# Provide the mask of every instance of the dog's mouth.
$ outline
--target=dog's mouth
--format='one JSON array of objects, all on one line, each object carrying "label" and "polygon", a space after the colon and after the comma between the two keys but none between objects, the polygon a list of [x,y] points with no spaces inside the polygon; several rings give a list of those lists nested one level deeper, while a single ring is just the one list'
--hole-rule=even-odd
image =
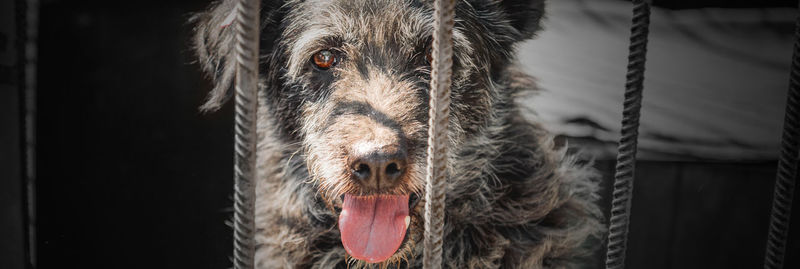
[{"label": "dog's mouth", "polygon": [[415,194],[397,195],[390,195],[386,194],[361,196],[346,194],[343,197],[342,209],[338,220],[342,243],[348,254],[354,258],[371,263],[379,263],[391,258],[405,241],[411,219],[410,212],[420,201],[419,197]]}]

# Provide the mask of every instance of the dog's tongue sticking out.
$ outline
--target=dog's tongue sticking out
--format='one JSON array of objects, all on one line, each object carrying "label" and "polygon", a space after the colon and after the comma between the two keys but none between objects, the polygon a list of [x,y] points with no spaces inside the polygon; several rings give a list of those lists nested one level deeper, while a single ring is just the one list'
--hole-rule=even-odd
[{"label": "dog's tongue sticking out", "polygon": [[363,196],[345,195],[342,210],[339,219],[339,226],[342,242],[347,252],[355,258],[372,263],[381,262],[391,257],[398,249],[402,243],[407,229],[406,219],[409,215],[409,195],[391,195]]}]

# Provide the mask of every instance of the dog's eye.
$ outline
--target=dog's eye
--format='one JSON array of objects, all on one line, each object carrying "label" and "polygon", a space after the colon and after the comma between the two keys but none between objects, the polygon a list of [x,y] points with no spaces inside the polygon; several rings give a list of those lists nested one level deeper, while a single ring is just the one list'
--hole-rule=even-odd
[{"label": "dog's eye", "polygon": [[326,70],[333,66],[338,62],[335,55],[332,51],[328,50],[321,50],[313,55],[311,61],[315,66],[323,70]]},{"label": "dog's eye", "polygon": [[426,59],[430,65],[431,62],[432,64],[432,46],[428,46],[426,50]]}]

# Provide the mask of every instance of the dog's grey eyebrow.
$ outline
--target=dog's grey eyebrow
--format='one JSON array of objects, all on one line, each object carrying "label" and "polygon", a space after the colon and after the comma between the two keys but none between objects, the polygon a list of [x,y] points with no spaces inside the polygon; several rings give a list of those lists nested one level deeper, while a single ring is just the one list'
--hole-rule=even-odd
[{"label": "dog's grey eyebrow", "polygon": [[292,76],[296,77],[299,73],[308,56],[323,42],[333,36],[331,32],[323,28],[318,27],[314,27],[303,31],[297,38],[290,38],[294,40],[291,46],[287,69]]}]

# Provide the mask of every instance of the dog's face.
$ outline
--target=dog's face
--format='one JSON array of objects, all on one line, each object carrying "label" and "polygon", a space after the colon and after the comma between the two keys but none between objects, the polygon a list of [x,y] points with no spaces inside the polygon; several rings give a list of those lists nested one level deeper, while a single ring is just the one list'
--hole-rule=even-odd
[{"label": "dog's face", "polygon": [[[264,78],[267,85],[264,91],[271,115],[281,128],[277,131],[287,143],[300,143],[311,179],[328,206],[339,215],[338,223],[343,245],[352,258],[372,263],[394,263],[410,257],[415,244],[422,238],[421,206],[416,206],[423,192],[426,164],[427,132],[433,11],[430,1],[335,0],[331,1],[300,1],[265,3],[265,9],[279,7],[267,13],[265,20],[275,22],[266,25],[262,42]],[[454,148],[483,132],[492,116],[493,107],[510,99],[512,93],[493,83],[498,77],[506,75],[502,69],[512,60],[513,43],[534,35],[543,11],[543,0],[487,1],[458,1],[454,44],[450,147]],[[231,41],[223,30],[200,27],[197,31],[201,60],[208,63],[206,69],[215,74],[222,87],[228,87],[226,79],[228,51],[220,46]],[[229,10],[224,2],[209,16],[209,27],[227,15],[223,10]],[[207,106],[218,106],[222,97],[212,95]],[[209,50],[222,49],[222,55]]]}]

